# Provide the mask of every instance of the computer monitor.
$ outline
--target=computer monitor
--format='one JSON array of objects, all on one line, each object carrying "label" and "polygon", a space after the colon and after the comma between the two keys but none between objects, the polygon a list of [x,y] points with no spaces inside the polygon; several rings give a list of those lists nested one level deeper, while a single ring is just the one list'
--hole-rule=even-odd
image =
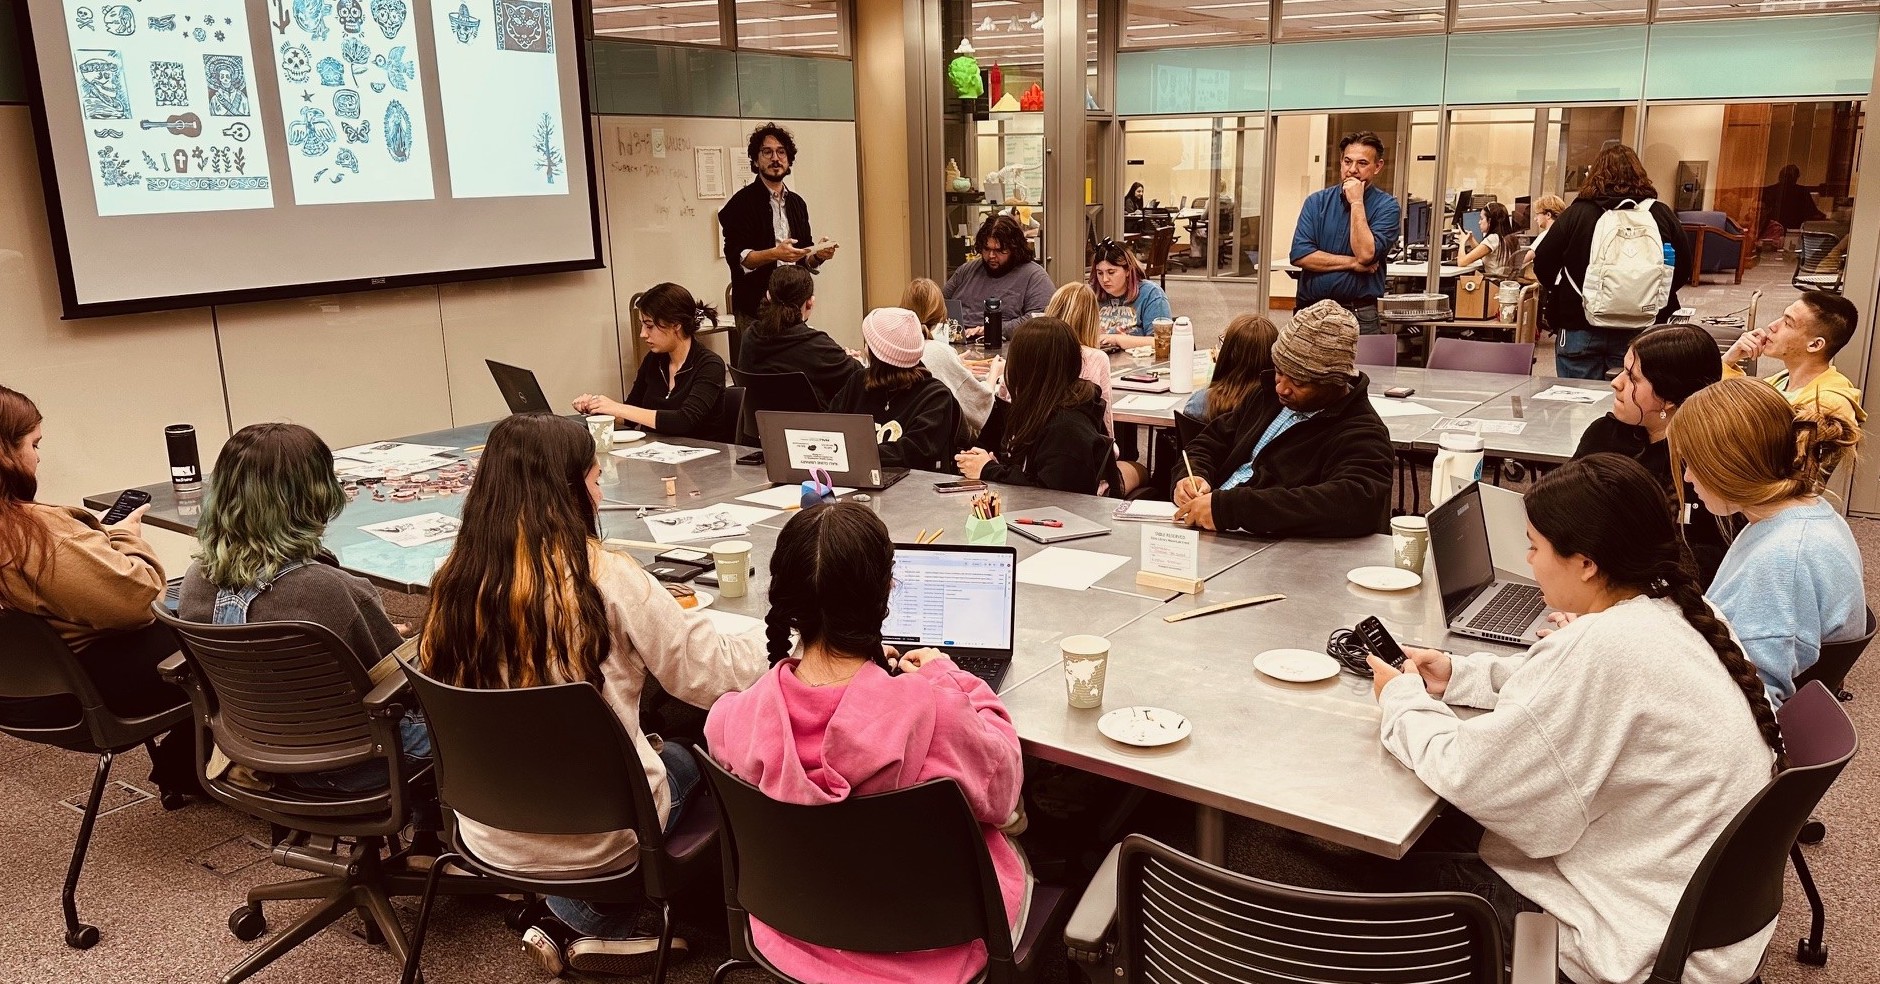
[{"label": "computer monitor", "polygon": [[1406,246],[1422,244],[1427,244],[1429,238],[1432,203],[1427,201],[1411,200],[1404,211],[1404,227],[1402,241]]}]

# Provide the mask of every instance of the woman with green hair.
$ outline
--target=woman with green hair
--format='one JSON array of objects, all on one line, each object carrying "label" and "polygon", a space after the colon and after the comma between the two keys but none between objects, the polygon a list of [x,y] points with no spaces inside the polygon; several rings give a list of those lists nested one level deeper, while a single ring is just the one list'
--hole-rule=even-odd
[{"label": "woman with green hair", "polygon": [[[286,423],[262,423],[241,428],[227,441],[218,457],[198,532],[200,551],[183,580],[177,613],[181,619],[218,624],[305,620],[331,629],[369,669],[403,642],[370,582],[341,570],[321,544],[327,525],[343,511],[347,501],[325,441],[306,427]],[[311,791],[357,793],[384,787],[388,780],[383,762],[369,762],[326,773],[272,777],[277,784]],[[421,717],[409,712],[401,725],[402,744],[408,759],[429,759],[431,745]]]}]

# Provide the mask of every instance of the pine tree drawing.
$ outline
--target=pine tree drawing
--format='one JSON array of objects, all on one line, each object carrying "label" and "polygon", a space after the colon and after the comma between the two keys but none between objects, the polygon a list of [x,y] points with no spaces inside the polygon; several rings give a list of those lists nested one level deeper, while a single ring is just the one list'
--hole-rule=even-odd
[{"label": "pine tree drawing", "polygon": [[534,148],[537,154],[536,167],[545,171],[547,183],[554,184],[557,175],[563,172],[564,158],[562,151],[557,148],[554,137],[555,131],[553,120],[550,114],[543,113],[536,128]]}]

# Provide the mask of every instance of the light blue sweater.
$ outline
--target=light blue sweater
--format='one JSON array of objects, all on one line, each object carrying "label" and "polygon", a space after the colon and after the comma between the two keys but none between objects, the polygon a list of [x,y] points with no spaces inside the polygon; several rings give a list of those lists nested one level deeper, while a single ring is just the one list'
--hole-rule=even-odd
[{"label": "light blue sweater", "polygon": [[1824,499],[1811,504],[1793,507],[1749,525],[1729,548],[1707,595],[1732,625],[1764,682],[1774,706],[1794,695],[1794,678],[1817,662],[1821,644],[1859,637],[1865,629],[1863,570],[1859,549],[1846,522]]}]

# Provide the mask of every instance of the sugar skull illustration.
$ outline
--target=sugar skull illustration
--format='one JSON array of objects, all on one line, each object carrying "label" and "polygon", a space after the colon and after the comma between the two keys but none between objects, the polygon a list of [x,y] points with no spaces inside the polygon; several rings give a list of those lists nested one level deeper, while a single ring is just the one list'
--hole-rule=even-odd
[{"label": "sugar skull illustration", "polygon": [[120,53],[113,50],[80,50],[78,68],[80,101],[85,117],[94,120],[129,119],[132,113],[124,83],[124,73]]},{"label": "sugar skull illustration", "polygon": [[300,147],[302,154],[307,157],[319,157],[325,154],[335,139],[335,130],[324,111],[313,107],[301,107],[301,118],[289,126],[289,145]]},{"label": "sugar skull illustration", "polygon": [[339,0],[337,7],[337,18],[344,32],[350,34],[357,34],[362,30],[365,17],[364,5],[360,0]]},{"label": "sugar skull illustration", "polygon": [[280,67],[287,80],[294,83],[304,83],[310,80],[313,68],[311,53],[307,45],[291,42],[283,42],[280,48]]},{"label": "sugar skull illustration", "polygon": [[395,38],[404,25],[407,17],[408,7],[405,0],[372,0],[371,9],[373,19],[378,25],[385,39],[390,40]]},{"label": "sugar skull illustration", "polygon": [[461,44],[468,44],[476,38],[479,32],[480,19],[471,13],[466,2],[461,2],[458,11],[449,13],[448,18],[455,38]]},{"label": "sugar skull illustration", "polygon": [[292,7],[293,23],[317,42],[326,40],[330,32],[325,18],[333,12],[333,6],[325,0],[293,0]]},{"label": "sugar skull illustration", "polygon": [[134,33],[136,28],[136,19],[130,7],[125,5],[111,5],[104,8],[103,18],[104,29],[109,33],[116,36],[128,36]]},{"label": "sugar skull illustration", "polygon": [[393,99],[389,103],[384,114],[383,123],[384,141],[388,152],[393,160],[402,163],[410,158],[414,136],[412,120],[409,113],[399,100]]},{"label": "sugar skull illustration", "polygon": [[75,13],[75,26],[81,30],[95,30],[95,13],[90,7],[80,7]]}]

